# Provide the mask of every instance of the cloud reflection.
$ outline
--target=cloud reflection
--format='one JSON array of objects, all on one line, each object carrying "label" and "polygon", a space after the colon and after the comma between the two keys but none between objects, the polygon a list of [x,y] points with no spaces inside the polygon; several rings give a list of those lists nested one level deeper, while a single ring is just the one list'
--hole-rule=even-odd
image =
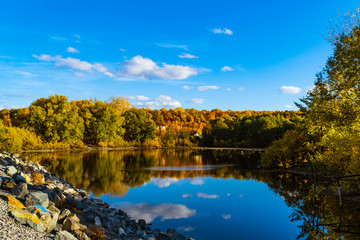
[{"label": "cloud reflection", "polygon": [[230,219],[232,216],[231,214],[223,214],[220,216],[226,220]]},{"label": "cloud reflection", "polygon": [[194,228],[190,226],[188,227],[181,226],[176,229],[178,230],[186,232],[189,232],[194,230]]},{"label": "cloud reflection", "polygon": [[199,178],[198,178],[191,180],[190,184],[195,185],[203,185],[205,183],[203,179]]},{"label": "cloud reflection", "polygon": [[165,203],[153,206],[148,203],[140,203],[140,204],[120,206],[121,210],[126,211],[130,217],[137,220],[140,219],[144,219],[147,223],[154,221],[157,217],[161,217],[161,221],[169,219],[177,219],[188,218],[196,215],[196,210],[190,209],[186,206],[181,204],[171,204]]},{"label": "cloud reflection", "polygon": [[184,193],[186,194],[182,194],[182,198],[186,198],[191,197],[194,195],[188,194]]},{"label": "cloud reflection", "polygon": [[201,198],[205,198],[210,199],[220,198],[219,195],[215,194],[214,195],[210,195],[205,193],[200,193],[202,192],[198,193],[197,192],[197,197]]},{"label": "cloud reflection", "polygon": [[178,182],[179,180],[175,178],[171,178],[167,177],[163,179],[161,178],[152,178],[150,183],[151,183],[159,187],[159,188],[163,188],[168,187],[172,184]]}]

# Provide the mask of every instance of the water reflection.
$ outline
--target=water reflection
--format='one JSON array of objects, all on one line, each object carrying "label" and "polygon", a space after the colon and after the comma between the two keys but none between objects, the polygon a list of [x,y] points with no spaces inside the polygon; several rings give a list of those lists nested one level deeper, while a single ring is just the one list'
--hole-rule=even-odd
[{"label": "water reflection", "polygon": [[139,203],[141,204],[129,205],[123,205],[119,207],[128,213],[132,218],[137,220],[140,219],[145,219],[149,223],[153,222],[157,217],[160,217],[162,221],[169,219],[177,219],[188,218],[196,215],[196,210],[190,209],[186,206],[181,204],[172,204],[168,203],[160,204],[153,206],[148,203]]},{"label": "water reflection", "polygon": [[[77,187],[84,187],[95,195],[102,196],[110,203],[125,210],[135,219],[142,218],[150,222],[154,222],[154,226],[163,226],[175,228],[183,232],[191,232],[191,236],[197,239],[238,239],[240,234],[242,239],[314,239],[360,239],[360,195],[346,193],[359,188],[359,181],[343,181],[339,183],[342,195],[342,205],[339,204],[338,183],[330,179],[277,172],[268,172],[256,170],[258,156],[242,154],[237,152],[170,151],[154,150],[152,151],[117,151],[66,153],[45,153],[28,155],[32,159],[40,162]],[[221,234],[207,234],[209,228],[221,228]],[[119,206],[120,196],[125,202]],[[285,216],[284,220],[279,220],[281,213]],[[263,188],[264,182],[268,189]]]}]

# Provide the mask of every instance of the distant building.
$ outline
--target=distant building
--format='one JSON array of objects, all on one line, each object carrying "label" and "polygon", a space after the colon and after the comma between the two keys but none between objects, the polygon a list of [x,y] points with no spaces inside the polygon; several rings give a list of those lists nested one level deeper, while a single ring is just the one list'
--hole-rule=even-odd
[{"label": "distant building", "polygon": [[166,126],[160,125],[158,125],[157,128],[159,130],[164,130],[165,131],[166,130]]}]

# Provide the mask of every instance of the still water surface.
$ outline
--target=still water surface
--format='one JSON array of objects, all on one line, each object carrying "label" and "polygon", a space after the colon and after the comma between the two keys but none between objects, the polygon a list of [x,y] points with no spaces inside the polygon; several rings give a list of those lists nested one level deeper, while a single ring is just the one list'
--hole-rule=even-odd
[{"label": "still water surface", "polygon": [[[314,185],[313,180],[282,173],[271,173],[256,169],[259,156],[242,154],[238,152],[204,151],[178,151],[152,150],[150,151],[113,151],[93,152],[45,153],[29,154],[30,159],[38,161],[47,166],[50,170],[78,187],[85,187],[89,192],[115,207],[124,210],[134,219],[145,219],[148,223],[152,223],[152,228],[160,228],[163,232],[168,228],[173,228],[185,235],[200,240],[223,239],[295,239],[299,236],[323,236],[344,237],[345,235],[324,227],[324,222],[338,223],[339,208],[335,197],[326,197],[319,199],[321,192],[314,197]],[[341,210],[341,216],[353,213],[354,207],[346,213],[346,203]],[[322,188],[326,189],[330,187],[320,185],[316,189]],[[354,216],[349,217],[354,221]],[[350,235],[352,240],[355,235]]]}]

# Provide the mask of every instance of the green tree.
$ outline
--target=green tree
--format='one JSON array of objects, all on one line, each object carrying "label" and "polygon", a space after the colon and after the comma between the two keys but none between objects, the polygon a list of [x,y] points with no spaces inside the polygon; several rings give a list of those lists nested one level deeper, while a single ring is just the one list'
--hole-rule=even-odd
[{"label": "green tree", "polygon": [[155,122],[152,120],[151,114],[147,113],[144,109],[140,109],[132,108],[130,109],[124,113],[125,121],[125,126],[124,124],[125,132],[125,138],[126,140],[135,141],[140,141],[142,144],[145,140],[149,139],[153,139],[155,138],[156,126]]},{"label": "green tree", "polygon": [[84,126],[83,119],[78,116],[78,107],[74,104],[69,102],[66,96],[53,95],[46,98],[40,98],[33,102],[30,107],[29,118],[29,124],[35,131],[39,135],[46,141],[51,142],[58,142],[60,141],[68,143],[72,143],[79,140],[82,140],[84,131]]}]

